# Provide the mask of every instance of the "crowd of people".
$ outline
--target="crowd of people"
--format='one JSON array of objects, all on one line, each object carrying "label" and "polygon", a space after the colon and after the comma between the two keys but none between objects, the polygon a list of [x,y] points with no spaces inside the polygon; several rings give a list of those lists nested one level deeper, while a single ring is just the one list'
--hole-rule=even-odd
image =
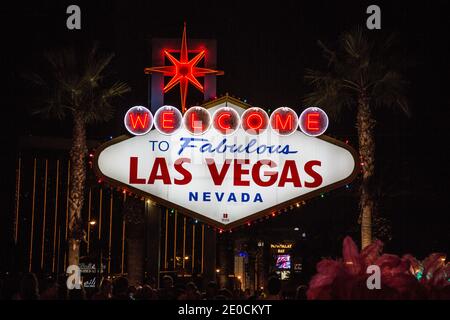
[{"label": "crowd of people", "polygon": [[185,283],[175,281],[170,275],[163,276],[158,289],[155,279],[149,279],[142,285],[130,285],[128,279],[122,275],[113,279],[106,277],[102,279],[98,287],[74,289],[68,289],[67,282],[67,276],[63,275],[56,279],[52,277],[45,277],[40,279],[33,273],[28,273],[20,277],[11,276],[0,279],[0,300],[257,300],[306,299],[306,286],[299,286],[296,293],[290,296],[283,293],[281,281],[275,276],[269,277],[265,290],[261,290],[251,293],[249,289],[244,290],[221,287],[214,281],[208,282],[204,287],[192,281]]},{"label": "crowd of people", "polygon": [[236,283],[221,287],[216,281],[207,282],[194,274],[188,281],[183,277],[164,275],[158,285],[154,278],[145,279],[143,284],[135,285],[122,275],[114,278],[105,277],[99,283],[86,281],[86,288],[68,290],[66,274],[57,278],[40,276],[39,281],[35,274],[29,273],[23,275],[15,274],[0,275],[0,300],[289,300],[293,299],[304,300],[358,300],[365,299],[388,300],[439,299],[450,300],[450,265],[444,253],[433,253],[421,261],[409,254],[401,256],[382,253],[383,243],[377,240],[360,251],[355,243],[350,237],[346,237],[343,242],[342,258],[324,258],[316,265],[317,272],[308,283],[308,287],[301,285],[296,288],[292,286],[296,281],[283,282],[275,275],[270,275],[265,286],[256,291],[236,289]]}]

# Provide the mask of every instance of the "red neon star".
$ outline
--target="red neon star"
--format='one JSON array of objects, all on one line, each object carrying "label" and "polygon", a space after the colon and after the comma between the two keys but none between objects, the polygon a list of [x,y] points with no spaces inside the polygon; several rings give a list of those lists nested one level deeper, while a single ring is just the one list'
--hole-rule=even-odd
[{"label": "red neon star", "polygon": [[188,60],[188,53],[186,37],[186,24],[184,24],[181,49],[180,52],[180,59],[178,60],[166,50],[164,52],[165,56],[169,59],[173,66],[164,66],[145,68],[144,71],[146,75],[154,72],[161,73],[165,76],[170,76],[172,77],[163,89],[164,93],[168,92],[179,83],[180,85],[180,91],[182,111],[184,113],[186,109],[186,101],[188,86],[189,82],[196,87],[199,91],[204,92],[203,86],[197,79],[197,77],[203,77],[208,74],[223,75],[223,71],[221,71],[205,68],[198,67],[196,66],[205,55],[205,50],[203,50],[190,60]]}]

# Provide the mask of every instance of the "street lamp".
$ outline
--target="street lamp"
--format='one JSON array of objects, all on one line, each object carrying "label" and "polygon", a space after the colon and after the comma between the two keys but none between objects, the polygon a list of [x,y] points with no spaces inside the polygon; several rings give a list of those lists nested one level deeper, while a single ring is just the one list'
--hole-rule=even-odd
[{"label": "street lamp", "polygon": [[241,279],[242,279],[241,275],[239,275],[237,276],[238,282],[237,283],[239,286],[239,290],[243,289],[242,288],[242,283]]},{"label": "street lamp", "polygon": [[90,247],[90,241],[91,233],[93,233],[94,228],[96,224],[96,222],[95,220],[91,220],[88,222],[88,226],[87,243],[87,252],[89,255]]}]

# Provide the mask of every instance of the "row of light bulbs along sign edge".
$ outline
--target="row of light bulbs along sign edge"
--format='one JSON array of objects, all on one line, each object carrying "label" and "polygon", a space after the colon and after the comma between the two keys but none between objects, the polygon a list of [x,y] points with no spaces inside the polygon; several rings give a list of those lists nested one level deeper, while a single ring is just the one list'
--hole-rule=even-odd
[{"label": "row of light bulbs along sign edge", "polygon": [[180,111],[174,106],[166,105],[159,108],[154,115],[145,106],[134,106],[127,111],[124,118],[124,124],[129,133],[133,135],[146,135],[154,126],[161,134],[168,135],[176,133],[182,126],[189,132],[194,135],[201,135],[205,133],[213,127],[219,133],[223,135],[232,135],[241,127],[248,135],[258,135],[264,132],[269,128],[281,136],[287,136],[293,134],[299,128],[304,134],[314,137],[322,135],[327,129],[329,121],[326,113],[318,107],[307,107],[298,117],[296,112],[292,109],[287,107],[280,107],[273,111],[270,118],[266,111],[258,107],[247,108],[240,116],[235,109],[228,107],[220,107],[211,115],[205,108],[198,106],[191,107],[182,115]]}]

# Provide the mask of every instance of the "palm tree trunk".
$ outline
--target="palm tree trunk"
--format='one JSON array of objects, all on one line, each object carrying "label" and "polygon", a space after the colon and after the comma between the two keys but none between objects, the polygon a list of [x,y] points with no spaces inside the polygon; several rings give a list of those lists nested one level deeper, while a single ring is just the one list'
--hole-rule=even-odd
[{"label": "palm tree trunk", "polygon": [[87,151],[86,142],[86,131],[84,119],[82,113],[76,111],[73,115],[74,119],[73,136],[73,143],[70,152],[71,169],[70,176],[69,207],[69,240],[68,257],[69,265],[79,265],[79,255],[80,243],[83,238],[83,229],[81,216],[81,212],[84,201],[84,189],[86,176],[85,159]]},{"label": "palm tree trunk", "polygon": [[360,97],[358,103],[357,124],[359,143],[359,150],[363,175],[362,180],[360,198],[360,207],[361,211],[360,215],[361,231],[361,245],[363,249],[372,242],[372,215],[374,211],[374,204],[372,182],[374,174],[375,164],[375,143],[373,133],[375,122],[372,116],[369,104],[369,100],[363,92]]}]

